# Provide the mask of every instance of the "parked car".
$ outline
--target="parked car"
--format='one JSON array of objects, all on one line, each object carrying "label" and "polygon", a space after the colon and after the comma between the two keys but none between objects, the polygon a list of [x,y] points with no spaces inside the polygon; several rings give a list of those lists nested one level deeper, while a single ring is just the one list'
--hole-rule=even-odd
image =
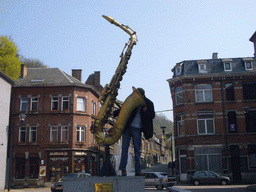
[{"label": "parked car", "polygon": [[223,185],[230,184],[230,178],[226,176],[221,176],[216,173],[212,171],[197,171],[193,173],[192,178],[191,180],[194,185],[205,184],[221,184]]},{"label": "parked car", "polygon": [[52,192],[62,192],[63,190],[63,179],[66,178],[79,178],[90,177],[91,175],[87,173],[72,173],[65,175],[58,181],[60,182],[56,182],[52,184],[51,189]]},{"label": "parked car", "polygon": [[164,188],[171,187],[177,183],[176,177],[174,176],[168,175],[168,173],[160,172],[144,172],[145,180],[145,187],[152,186],[156,187],[158,190],[162,190]]}]

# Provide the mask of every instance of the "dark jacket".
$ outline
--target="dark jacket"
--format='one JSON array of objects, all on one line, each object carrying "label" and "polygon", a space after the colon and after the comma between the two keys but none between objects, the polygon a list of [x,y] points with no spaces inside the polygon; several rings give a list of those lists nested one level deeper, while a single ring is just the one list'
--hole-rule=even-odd
[{"label": "dark jacket", "polygon": [[[154,105],[152,101],[145,97],[144,98],[144,99],[146,103],[147,110],[145,111],[144,112],[142,107],[141,113],[140,111],[142,125],[141,132],[145,133],[144,134],[145,139],[149,139],[152,138],[153,134],[153,120],[155,116]],[[125,129],[127,129],[130,125],[134,118],[136,114],[137,108],[135,108],[131,114],[131,115],[128,121],[127,121]],[[119,114],[120,110],[116,110],[113,115],[116,116]]]}]

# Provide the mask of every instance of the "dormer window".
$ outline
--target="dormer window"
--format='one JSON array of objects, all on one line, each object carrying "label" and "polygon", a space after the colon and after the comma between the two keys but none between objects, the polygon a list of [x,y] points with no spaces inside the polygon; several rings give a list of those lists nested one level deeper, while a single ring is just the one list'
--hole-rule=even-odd
[{"label": "dormer window", "polygon": [[252,66],[252,62],[250,61],[246,61],[245,64],[245,69],[248,70],[252,70],[253,69]]},{"label": "dormer window", "polygon": [[224,70],[227,71],[232,71],[232,66],[230,62],[226,62],[225,64],[224,62]]},{"label": "dormer window", "polygon": [[176,68],[176,76],[181,75],[181,66],[177,67]]},{"label": "dormer window", "polygon": [[206,73],[207,72],[206,69],[206,64],[198,64],[199,73]]}]

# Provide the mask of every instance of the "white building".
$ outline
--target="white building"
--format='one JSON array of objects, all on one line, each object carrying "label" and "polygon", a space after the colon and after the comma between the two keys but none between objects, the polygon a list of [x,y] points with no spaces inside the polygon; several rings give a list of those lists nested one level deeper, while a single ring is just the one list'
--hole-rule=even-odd
[{"label": "white building", "polygon": [[9,77],[1,71],[0,72],[0,85],[1,89],[0,94],[0,155],[0,191],[4,190],[5,188],[6,173],[7,169],[6,170],[7,164],[6,166],[7,148],[8,132],[9,118],[9,114],[11,95],[11,88],[14,81]]}]

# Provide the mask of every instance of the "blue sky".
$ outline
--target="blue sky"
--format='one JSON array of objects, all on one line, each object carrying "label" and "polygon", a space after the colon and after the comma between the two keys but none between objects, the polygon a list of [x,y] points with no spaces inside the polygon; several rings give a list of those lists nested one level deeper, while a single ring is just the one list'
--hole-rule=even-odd
[{"label": "blue sky", "polygon": [[[253,57],[253,44],[248,40],[256,30],[256,3],[252,0],[151,0],[83,0],[79,1],[73,0],[9,0],[0,3],[0,35],[11,35],[21,54],[28,58],[38,59],[51,68],[57,67],[70,74],[72,69],[83,69],[83,82],[95,71],[101,71],[101,82],[103,86],[110,81],[120,60],[119,56],[125,43],[129,40],[129,35],[114,25],[105,20],[102,15],[110,16],[122,24],[128,25],[137,32],[139,40],[137,44],[133,49],[133,53],[129,62],[127,72],[124,76],[119,92],[118,99],[123,101],[132,92],[132,86],[145,88],[146,96],[154,102],[156,111],[173,109],[169,86],[166,80],[172,77],[171,70],[175,64],[184,60],[210,59],[213,52],[218,52],[219,58],[248,57]],[[172,112],[162,113],[172,120]]]}]

